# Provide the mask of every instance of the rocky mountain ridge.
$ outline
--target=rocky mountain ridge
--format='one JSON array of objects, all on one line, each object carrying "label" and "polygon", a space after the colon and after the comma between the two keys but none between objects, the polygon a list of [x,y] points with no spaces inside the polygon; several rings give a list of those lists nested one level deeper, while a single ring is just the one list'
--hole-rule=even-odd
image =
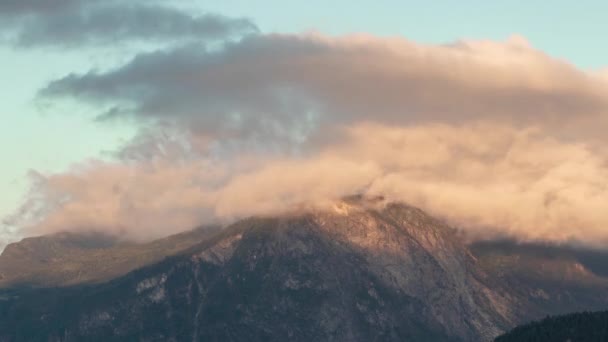
[{"label": "rocky mountain ridge", "polygon": [[110,236],[97,233],[61,233],[45,236],[26,238],[17,243],[8,244],[0,256],[0,288],[19,287],[51,287],[104,282],[123,275],[138,268],[160,261],[165,257],[181,252],[219,231],[218,226],[206,226],[148,243],[129,243]]},{"label": "rocky mountain ridge", "polygon": [[[28,290],[11,289],[0,295],[0,341],[40,340],[53,341],[99,340],[110,341],[181,341],[186,340],[263,341],[368,341],[488,341],[522,322],[543,317],[556,301],[551,296],[565,293],[550,293],[545,302],[536,301],[531,294],[539,285],[532,283],[533,278],[517,278],[517,273],[507,273],[508,267],[491,267],[512,259],[510,255],[495,255],[482,248],[469,249],[453,228],[415,208],[402,204],[362,203],[360,199],[348,199],[331,209],[297,213],[268,218],[251,218],[200,238],[190,245],[158,262],[153,262],[106,283]],[[570,303],[557,301],[555,305],[564,308]]]}]

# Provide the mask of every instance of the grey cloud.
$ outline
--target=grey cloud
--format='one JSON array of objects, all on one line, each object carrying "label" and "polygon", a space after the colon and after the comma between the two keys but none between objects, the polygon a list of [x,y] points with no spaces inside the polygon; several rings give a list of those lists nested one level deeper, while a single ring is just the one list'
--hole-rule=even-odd
[{"label": "grey cloud", "polygon": [[[52,1],[44,0],[3,0],[0,4],[0,15],[25,15],[35,13],[44,13],[57,11],[72,7],[84,2],[86,0],[56,0]],[[90,0],[85,2],[91,2]]]},{"label": "grey cloud", "polygon": [[579,125],[587,134],[601,123],[607,123],[608,89],[606,81],[551,58],[516,39],[504,43],[488,42],[463,42],[446,46],[424,46],[401,39],[385,39],[359,36],[335,38],[311,35],[260,35],[249,37],[216,50],[206,50],[201,44],[139,55],[127,64],[114,70],[67,76],[51,83],[39,93],[44,97],[73,97],[88,103],[110,107],[117,116],[132,115],[139,118],[172,120],[210,132],[233,130],[244,132],[289,132],[289,136],[306,136],[318,128],[369,120],[392,124],[406,124],[437,121],[455,123],[484,119],[510,123],[551,125],[562,129]]},{"label": "grey cloud", "polygon": [[41,2],[27,1],[22,4],[13,1],[0,7],[0,17],[5,13],[10,38],[16,45],[28,47],[34,46],[77,47],[90,44],[114,44],[118,42],[135,40],[146,41],[172,41],[222,39],[257,32],[257,27],[250,20],[242,18],[229,18],[214,14],[196,14],[186,10],[170,6],[162,1],[143,2],[139,1],[126,2],[82,0],[78,1],[63,0],[54,6],[45,5]]}]

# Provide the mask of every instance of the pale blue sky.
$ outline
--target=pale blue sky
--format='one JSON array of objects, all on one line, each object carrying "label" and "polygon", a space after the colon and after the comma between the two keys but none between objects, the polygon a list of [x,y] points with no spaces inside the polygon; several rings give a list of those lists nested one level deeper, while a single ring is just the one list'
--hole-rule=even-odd
[{"label": "pale blue sky", "polygon": [[[430,43],[443,43],[462,38],[504,39],[513,33],[523,35],[536,47],[552,55],[569,61],[583,68],[596,69],[608,66],[608,48],[604,43],[608,28],[604,18],[608,10],[608,3],[604,1],[459,1],[451,0],[430,2],[426,1],[381,0],[371,1],[334,0],[330,1],[237,0],[200,1],[202,9],[230,16],[245,16],[250,18],[265,32],[298,32],[312,29],[331,34],[362,32],[380,35],[403,36],[416,41]],[[133,135],[136,129],[125,124],[111,123],[98,124],[92,121],[93,113],[87,113],[85,108],[65,104],[42,109],[33,102],[36,91],[50,80],[74,72],[85,71],[94,66],[108,66],[108,56],[82,52],[69,52],[39,48],[30,50],[16,49],[0,46],[0,88],[2,92],[0,115],[2,122],[0,129],[0,154],[3,160],[0,170],[0,218],[10,213],[19,202],[27,188],[27,171],[33,169],[44,172],[65,170],[72,163],[98,156],[101,151],[113,149]]]},{"label": "pale blue sky", "polygon": [[608,30],[604,17],[608,11],[608,2],[598,0],[568,1],[564,0],[542,1],[507,1],[462,0],[426,1],[398,0],[356,1],[341,0],[323,1],[318,0],[296,1],[266,0],[262,1],[240,0],[207,1],[207,8],[228,15],[247,16],[255,20],[263,31],[300,31],[310,29],[317,29],[326,33],[341,34],[352,32],[366,32],[381,35],[400,35],[420,42],[441,43],[463,38],[478,38],[503,39],[514,33],[523,35],[537,47],[555,56],[567,59],[581,67],[596,68],[608,65],[608,48],[602,43]]}]

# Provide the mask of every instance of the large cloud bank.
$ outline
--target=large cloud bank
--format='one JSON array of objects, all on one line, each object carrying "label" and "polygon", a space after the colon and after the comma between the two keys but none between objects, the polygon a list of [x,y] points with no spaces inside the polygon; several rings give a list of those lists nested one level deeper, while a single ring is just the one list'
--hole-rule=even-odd
[{"label": "large cloud bank", "polygon": [[31,235],[66,230],[104,230],[139,240],[156,238],[208,222],[226,222],[250,215],[274,214],[309,205],[321,206],[353,193],[380,195],[422,207],[457,224],[473,238],[512,237],[524,240],[582,243],[597,246],[608,246],[608,175],[605,130],[608,125],[608,79],[600,73],[584,71],[532,48],[523,38],[515,36],[505,41],[461,41],[440,46],[419,44],[400,38],[385,38],[363,35],[336,37],[313,33],[296,35],[254,34],[211,47],[196,42],[140,54],[125,64],[110,70],[68,75],[49,83],[38,95],[52,102],[67,98],[100,108],[99,120],[134,120],[147,128],[109,161],[87,161],[62,174],[34,174],[30,198],[10,221]]}]

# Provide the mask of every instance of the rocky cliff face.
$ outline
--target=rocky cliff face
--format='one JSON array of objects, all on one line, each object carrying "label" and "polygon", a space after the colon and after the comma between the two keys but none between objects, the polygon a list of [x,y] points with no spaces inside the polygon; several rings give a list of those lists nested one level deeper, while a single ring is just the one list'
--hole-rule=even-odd
[{"label": "rocky cliff face", "polygon": [[238,223],[180,254],[102,285],[8,293],[0,304],[0,341],[39,340],[65,341],[88,340],[234,340],[282,341],[286,340],[385,341],[487,341],[515,324],[514,300],[483,272],[452,229],[414,208],[395,203],[379,209],[348,200],[336,206],[334,210],[290,215],[268,219],[250,219]]},{"label": "rocky cliff face", "polygon": [[369,270],[386,284],[397,291],[417,299],[424,303],[431,316],[447,331],[465,340],[484,340],[490,338],[510,324],[516,315],[512,310],[509,295],[493,282],[477,266],[475,261],[454,230],[418,209],[393,203],[380,211],[366,210],[344,203],[342,207],[343,215],[329,214],[315,216],[315,221],[329,237],[337,241],[343,241],[360,252],[365,259]]}]

